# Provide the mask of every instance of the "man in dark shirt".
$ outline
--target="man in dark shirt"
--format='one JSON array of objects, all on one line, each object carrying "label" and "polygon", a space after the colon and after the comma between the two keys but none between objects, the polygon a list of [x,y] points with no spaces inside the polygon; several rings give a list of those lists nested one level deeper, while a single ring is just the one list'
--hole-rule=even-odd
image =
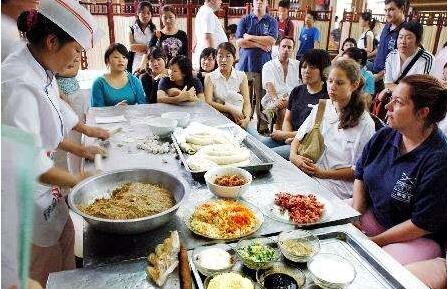
[{"label": "man in dark shirt", "polygon": [[[278,17],[275,18],[278,22],[278,41],[283,38],[285,37],[289,37],[295,40],[294,25],[292,21],[289,16],[290,1],[288,0],[280,0],[278,6]],[[279,45],[279,42],[276,43]]]},{"label": "man in dark shirt", "polygon": [[381,34],[379,44],[373,66],[371,70],[375,75],[376,83],[376,92],[384,89],[383,81],[384,72],[386,58],[390,52],[397,48],[397,39],[399,32],[400,28],[405,20],[404,12],[406,0],[385,0],[385,12],[387,24],[384,27]]},{"label": "man in dark shirt", "polygon": [[276,20],[265,11],[268,4],[268,0],[253,0],[253,12],[242,18],[238,24],[236,36],[237,38],[237,44],[240,49],[239,61],[236,68],[241,71],[246,72],[248,79],[253,79],[253,84],[256,103],[255,108],[251,110],[256,112],[258,122],[256,127],[260,133],[264,133],[268,132],[268,123],[263,115],[260,102],[262,97],[261,74],[262,68],[265,63],[271,59],[271,47],[275,44],[278,34],[278,24]]}]

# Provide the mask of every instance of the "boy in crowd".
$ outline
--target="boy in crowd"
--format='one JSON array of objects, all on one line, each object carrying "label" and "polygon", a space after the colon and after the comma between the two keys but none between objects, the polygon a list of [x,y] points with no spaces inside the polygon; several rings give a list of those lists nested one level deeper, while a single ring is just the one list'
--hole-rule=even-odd
[{"label": "boy in crowd", "polygon": [[312,11],[308,11],[306,15],[304,25],[301,29],[299,35],[299,39],[300,43],[296,58],[298,60],[308,51],[315,48],[315,49],[319,48],[320,36],[320,31],[314,25],[316,14]]}]

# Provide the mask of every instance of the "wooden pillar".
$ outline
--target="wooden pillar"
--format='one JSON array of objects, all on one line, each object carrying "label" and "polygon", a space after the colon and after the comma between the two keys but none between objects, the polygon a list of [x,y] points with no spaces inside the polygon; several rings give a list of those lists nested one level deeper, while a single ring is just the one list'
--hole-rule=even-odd
[{"label": "wooden pillar", "polygon": [[223,5],[222,6],[224,13],[223,12],[224,18],[224,29],[226,30],[228,26],[228,12],[229,8],[227,4]]},{"label": "wooden pillar", "polygon": [[161,19],[162,9],[164,4],[163,0],[159,0],[158,2],[159,8],[159,21],[160,31],[163,27],[162,21]]},{"label": "wooden pillar", "polygon": [[83,49],[81,52],[81,69],[83,70],[88,69],[88,64],[87,59],[86,50]]},{"label": "wooden pillar", "polygon": [[328,50],[329,46],[329,42],[330,38],[331,28],[333,13],[333,7],[330,7],[330,13],[329,22],[329,26],[327,36],[326,50]]},{"label": "wooden pillar", "polygon": [[432,53],[434,55],[436,54],[440,39],[441,32],[444,24],[447,20],[447,18],[443,17],[439,17],[437,20],[437,29],[435,39],[434,47]]},{"label": "wooden pillar", "polygon": [[188,41],[188,55],[189,59],[192,59],[192,36],[193,35],[192,26],[193,10],[194,8],[192,0],[188,0],[187,5],[187,35],[191,36],[189,37],[191,40],[191,41]]},{"label": "wooden pillar", "polygon": [[107,17],[109,32],[109,39],[111,44],[116,42],[115,41],[114,22],[113,17],[113,11],[112,0],[107,0]]}]

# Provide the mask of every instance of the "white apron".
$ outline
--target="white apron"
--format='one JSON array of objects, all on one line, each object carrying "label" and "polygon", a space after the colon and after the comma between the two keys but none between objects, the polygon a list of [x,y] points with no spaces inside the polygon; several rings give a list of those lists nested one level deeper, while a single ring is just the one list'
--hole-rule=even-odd
[{"label": "white apron", "polygon": [[[149,26],[145,28],[144,33],[141,29],[138,25],[138,24],[134,23],[132,26],[134,39],[137,44],[143,44],[148,45],[151,39],[153,34],[150,30]],[[132,66],[132,74],[138,68],[140,64],[144,54],[142,53],[135,53]]]}]

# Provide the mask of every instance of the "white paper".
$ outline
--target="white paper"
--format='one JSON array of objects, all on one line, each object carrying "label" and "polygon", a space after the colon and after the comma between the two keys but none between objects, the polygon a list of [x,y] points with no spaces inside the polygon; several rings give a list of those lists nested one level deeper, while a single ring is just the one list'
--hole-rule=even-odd
[{"label": "white paper", "polygon": [[126,122],[126,118],[122,115],[118,115],[120,116],[96,116],[95,119],[96,123],[99,124],[117,123],[122,122]]}]

